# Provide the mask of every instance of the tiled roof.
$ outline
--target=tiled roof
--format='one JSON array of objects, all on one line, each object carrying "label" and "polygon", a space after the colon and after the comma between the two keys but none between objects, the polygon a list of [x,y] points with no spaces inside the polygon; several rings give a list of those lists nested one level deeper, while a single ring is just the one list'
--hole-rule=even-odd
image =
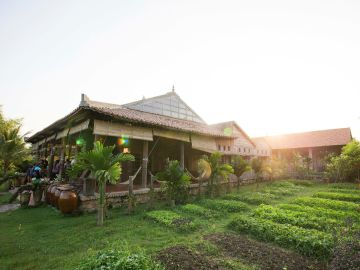
[{"label": "tiled roof", "polygon": [[[344,145],[351,141],[352,137],[350,128],[341,128],[337,129],[333,129],[307,132],[289,134],[274,136],[269,136],[263,137],[272,149],[289,149],[300,148],[315,147]],[[260,139],[258,138],[254,138],[253,140]]]},{"label": "tiled roof", "polygon": [[139,111],[122,107],[113,109],[104,107],[93,106],[83,107],[118,119],[129,120],[129,121],[158,126],[186,132],[190,132],[204,135],[220,137],[233,137],[224,135],[223,131],[208,125],[200,123],[161,115]]}]

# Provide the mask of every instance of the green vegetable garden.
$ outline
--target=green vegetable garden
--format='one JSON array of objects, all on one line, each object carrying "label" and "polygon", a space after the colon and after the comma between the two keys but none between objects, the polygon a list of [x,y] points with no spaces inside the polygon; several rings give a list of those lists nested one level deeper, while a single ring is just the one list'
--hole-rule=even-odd
[{"label": "green vegetable garden", "polygon": [[[0,231],[9,233],[1,233],[0,260],[2,269],[185,269],[186,264],[197,265],[198,269],[344,269],[331,267],[336,261],[336,250],[345,246],[355,239],[360,227],[359,202],[360,189],[354,184],[326,184],[297,180],[288,180],[249,185],[225,195],[212,199],[194,198],[191,203],[171,207],[164,203],[156,203],[151,210],[146,206],[138,206],[132,215],[128,215],[126,209],[109,210],[109,216],[103,227],[96,227],[92,214],[66,218],[60,217],[50,206],[31,209],[24,209],[0,214]],[[119,265],[134,264],[138,268],[114,268],[112,261]],[[248,249],[256,250],[257,255],[247,256]],[[233,252],[240,247],[242,252]],[[42,256],[42,261],[37,260],[37,256]],[[111,268],[99,268],[105,265]],[[264,258],[263,253],[269,254]]]}]

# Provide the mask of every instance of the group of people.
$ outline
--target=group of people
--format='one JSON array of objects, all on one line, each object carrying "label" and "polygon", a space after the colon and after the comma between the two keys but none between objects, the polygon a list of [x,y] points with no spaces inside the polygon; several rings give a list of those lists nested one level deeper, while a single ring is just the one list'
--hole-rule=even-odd
[{"label": "group of people", "polygon": [[[53,164],[52,168],[49,168],[49,162],[45,159],[43,159],[28,167],[28,171],[27,169],[26,179],[28,182],[32,180],[31,179],[35,177],[38,178],[38,177],[43,178],[49,176],[51,180],[55,179],[57,176],[61,171],[61,167],[62,165],[59,159],[56,159]],[[72,163],[70,159],[67,159],[64,164],[62,172],[64,172],[71,168]],[[49,169],[51,169],[50,175],[49,173]]]}]

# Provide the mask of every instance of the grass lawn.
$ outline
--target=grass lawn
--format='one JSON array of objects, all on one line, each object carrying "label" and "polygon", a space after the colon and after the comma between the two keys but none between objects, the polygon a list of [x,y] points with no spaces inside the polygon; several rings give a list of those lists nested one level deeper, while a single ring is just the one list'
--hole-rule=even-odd
[{"label": "grass lawn", "polygon": [[[239,191],[223,197],[216,198],[217,204],[213,204],[206,200],[193,202],[187,207],[179,206],[172,209],[160,203],[152,214],[145,210],[145,206],[139,206],[134,214],[130,216],[126,214],[125,209],[112,209],[103,227],[96,227],[96,217],[93,213],[75,217],[65,217],[58,211],[48,206],[31,209],[22,209],[0,214],[0,269],[74,269],[80,261],[97,251],[128,244],[132,248],[141,247],[154,256],[162,250],[178,245],[184,246],[214,260],[225,269],[264,269],[260,261],[251,254],[245,257],[232,253],[221,240],[231,232],[239,245],[245,241],[253,243],[258,250],[259,254],[278,254],[279,258],[285,258],[284,254],[290,250],[313,261],[311,253],[311,243],[301,238],[304,234],[311,235],[311,241],[317,241],[329,237],[327,244],[332,245],[332,239],[326,223],[326,216],[333,227],[337,221],[340,228],[344,226],[341,217],[356,216],[357,195],[359,191],[352,191],[353,185],[347,185],[344,189],[340,186],[302,182],[279,181],[272,183],[245,186]],[[314,248],[321,251],[316,259],[323,260],[327,259],[328,246],[320,244]],[[288,232],[294,232],[295,237],[289,240]],[[340,195],[336,196],[337,192],[341,194],[354,194],[354,196]],[[315,200],[327,203],[319,206]],[[360,228],[359,218],[354,223]],[[316,192],[320,192],[321,198],[316,197]],[[273,207],[264,207],[264,203]]]}]

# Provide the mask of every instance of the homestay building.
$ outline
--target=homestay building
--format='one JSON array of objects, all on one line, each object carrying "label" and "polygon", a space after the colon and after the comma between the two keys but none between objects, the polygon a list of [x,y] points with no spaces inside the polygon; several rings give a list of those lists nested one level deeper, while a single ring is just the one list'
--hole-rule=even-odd
[{"label": "homestay building", "polygon": [[288,134],[276,136],[269,136],[256,138],[252,138],[252,142],[261,142],[270,146],[273,156],[277,158],[281,158],[289,161],[295,153],[297,153],[304,157],[310,158],[311,168],[317,171],[323,171],[325,167],[324,159],[329,153],[340,154],[342,147],[352,140],[352,136],[350,128],[340,128],[338,129],[321,130],[299,133]]},{"label": "homestay building", "polygon": [[241,155],[248,159],[254,156],[270,157],[271,153],[270,148],[260,154],[257,150],[257,146],[241,128],[238,124],[233,121],[209,125],[173,91],[162,95],[151,98],[147,98],[134,102],[120,105],[95,101],[82,94],[79,106],[71,113],[30,137],[27,141],[32,143],[32,149],[40,158],[48,158],[50,171],[54,163],[54,159],[60,159],[63,164],[65,159],[73,157],[82,147],[90,149],[95,140],[100,140],[106,145],[116,145],[118,152],[130,153],[135,156],[135,162],[129,162],[123,165],[123,171],[119,185],[108,185],[108,191],[121,191],[126,189],[126,184],[130,176],[134,176],[134,188],[148,188],[150,176],[163,169],[167,159],[175,159],[180,161],[181,166],[195,175],[197,174],[197,161],[203,155],[218,151],[224,154],[224,161],[229,162],[232,155]]}]

